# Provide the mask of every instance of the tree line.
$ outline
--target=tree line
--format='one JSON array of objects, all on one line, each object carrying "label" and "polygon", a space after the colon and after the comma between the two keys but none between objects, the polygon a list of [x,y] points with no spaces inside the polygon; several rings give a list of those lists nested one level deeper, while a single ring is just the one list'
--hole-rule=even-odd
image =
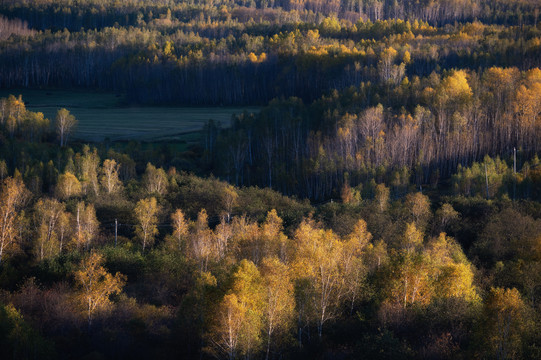
[{"label": "tree line", "polygon": [[354,22],[358,19],[374,21],[387,19],[420,20],[427,21],[434,25],[458,22],[469,22],[478,19],[484,22],[508,25],[537,24],[539,16],[539,5],[532,0],[510,1],[503,0],[493,1],[484,0],[422,1],[365,0],[359,1],[343,0],[329,1],[305,0],[307,1],[266,0],[245,1],[241,0],[221,0],[210,3],[197,0],[192,1],[168,0],[148,2],[139,0],[118,2],[110,0],[92,0],[78,1],[75,7],[71,1],[48,0],[44,1],[25,1],[3,0],[0,4],[0,10],[10,17],[21,18],[28,22],[32,28],[43,30],[47,29],[76,31],[82,28],[91,29],[107,27],[116,24],[123,26],[133,26],[163,18],[183,20],[192,18],[207,17],[214,18],[231,12],[232,17],[245,17],[274,19],[295,16],[303,20],[318,21],[323,16],[335,15]]},{"label": "tree line", "polygon": [[[516,66],[525,71],[539,65],[539,45],[541,36],[537,24],[529,23],[518,26],[505,26],[475,21],[441,25],[431,24],[422,18],[384,18],[371,21],[357,17],[351,20],[331,15],[303,19],[290,16],[259,17],[255,14],[238,12],[236,18],[224,8],[201,16],[191,14],[176,18],[171,11],[160,13],[157,19],[130,24],[119,23],[103,27],[45,29],[41,31],[20,31],[2,41],[0,86],[8,88],[27,87],[50,87],[98,89],[126,93],[130,102],[145,103],[225,105],[230,104],[265,104],[273,98],[295,96],[310,102],[333,89],[344,89],[367,81],[383,84],[391,79],[398,84],[405,75],[426,76],[435,71],[441,75],[443,71],[455,68],[477,70],[497,66]],[[401,68],[388,67],[391,63],[402,64],[397,59],[406,55],[408,59]],[[399,54],[396,60],[388,50],[392,47]],[[379,62],[387,64],[385,69],[380,69]]]}]

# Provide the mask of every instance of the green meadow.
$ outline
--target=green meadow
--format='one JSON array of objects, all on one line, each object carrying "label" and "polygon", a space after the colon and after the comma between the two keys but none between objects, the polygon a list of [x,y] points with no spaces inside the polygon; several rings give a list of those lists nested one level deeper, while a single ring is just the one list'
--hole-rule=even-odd
[{"label": "green meadow", "polygon": [[27,108],[32,111],[40,111],[53,122],[57,110],[64,107],[68,109],[76,118],[79,122],[72,138],[89,141],[102,141],[108,137],[111,141],[126,140],[142,140],[147,141],[185,139],[187,134],[200,130],[209,119],[219,121],[223,127],[229,127],[232,114],[238,114],[244,111],[257,112],[259,108],[223,107],[155,107],[131,106],[126,103],[123,96],[110,93],[100,93],[81,91],[49,90],[28,90],[4,90],[0,91],[0,97],[22,94]]}]

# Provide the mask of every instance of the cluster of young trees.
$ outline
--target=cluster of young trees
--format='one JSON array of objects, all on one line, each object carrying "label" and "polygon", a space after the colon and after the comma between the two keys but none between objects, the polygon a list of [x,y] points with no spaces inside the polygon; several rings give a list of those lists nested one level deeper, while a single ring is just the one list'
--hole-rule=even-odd
[{"label": "cluster of young trees", "polygon": [[[6,98],[0,98],[0,127],[6,135],[12,138],[17,137],[32,142],[41,142],[46,137],[51,135],[51,128],[50,120],[44,117],[44,114],[40,112],[34,112],[27,110],[21,94],[17,97],[11,95]],[[57,111],[55,122],[55,129],[60,141],[60,146],[65,146],[77,123],[75,118],[67,109],[63,108]]]},{"label": "cluster of young trees", "polygon": [[[460,166],[467,166],[489,154],[511,160],[514,147],[524,158],[539,151],[541,108],[541,71],[537,68],[523,72],[515,68],[492,67],[481,73],[452,70],[441,77],[434,73],[424,78],[414,77],[410,80],[404,76],[397,87],[389,92],[372,83],[362,83],[360,87],[334,93],[308,105],[295,98],[273,102],[258,115],[239,115],[230,129],[218,129],[214,123],[209,123],[205,130],[207,134],[218,132],[204,144],[210,166],[227,179],[239,185],[255,184],[273,187],[287,194],[298,194],[315,199],[323,199],[338,195],[337,190],[344,184],[351,186],[365,185],[375,176],[380,179],[386,177],[399,187],[412,179],[418,185],[437,182],[440,177],[447,177]],[[381,75],[391,81],[395,70],[399,71],[400,65],[386,64],[380,60]],[[390,57],[397,54],[389,47]],[[523,165],[519,157],[518,170]]]}]

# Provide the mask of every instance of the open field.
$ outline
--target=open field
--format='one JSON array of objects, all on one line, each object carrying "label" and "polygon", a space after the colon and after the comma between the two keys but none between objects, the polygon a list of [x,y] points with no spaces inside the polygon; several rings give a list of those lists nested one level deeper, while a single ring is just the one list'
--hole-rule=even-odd
[{"label": "open field", "polygon": [[46,117],[53,120],[58,109],[64,107],[68,109],[75,116],[79,122],[73,137],[79,139],[91,141],[101,141],[107,138],[111,140],[156,140],[175,139],[184,134],[200,130],[206,121],[210,119],[219,121],[223,127],[229,126],[232,115],[241,113],[245,110],[252,112],[258,112],[259,108],[219,107],[150,107],[126,106],[123,97],[115,94],[74,91],[24,90],[0,90],[0,98],[12,94],[17,95],[22,94],[28,110],[43,112]]}]

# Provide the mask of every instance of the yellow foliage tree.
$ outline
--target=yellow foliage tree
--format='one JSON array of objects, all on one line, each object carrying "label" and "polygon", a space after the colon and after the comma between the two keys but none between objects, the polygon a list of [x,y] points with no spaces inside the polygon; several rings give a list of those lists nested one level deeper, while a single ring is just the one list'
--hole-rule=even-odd
[{"label": "yellow foliage tree", "polygon": [[15,249],[17,244],[20,239],[20,234],[17,230],[18,222],[21,220],[19,216],[19,211],[29,197],[29,193],[24,184],[20,178],[12,178],[8,177],[4,181],[0,190],[0,264],[6,253]]},{"label": "yellow foliage tree", "polygon": [[158,219],[157,215],[159,210],[156,198],[152,197],[147,199],[141,199],[137,204],[134,211],[138,223],[135,230],[137,237],[141,240],[143,247],[143,252],[147,245],[152,245],[158,232],[157,223],[158,223]]},{"label": "yellow foliage tree", "polygon": [[62,147],[66,145],[68,141],[69,137],[73,131],[75,126],[76,126],[77,122],[74,116],[70,114],[69,110],[63,108],[58,111],[56,117],[56,130],[60,140],[60,146]]},{"label": "yellow foliage tree", "polygon": [[299,316],[309,323],[317,324],[318,336],[322,336],[323,325],[337,315],[344,289],[343,284],[343,275],[341,267],[343,244],[333,232],[315,228],[313,222],[305,220],[296,231],[295,236],[296,254],[292,265],[293,277],[298,285],[298,291],[297,298],[300,302],[299,306],[303,308]]},{"label": "yellow foliage tree", "polygon": [[267,213],[266,219],[261,228],[261,233],[263,244],[263,250],[264,256],[269,257],[277,256],[284,261],[287,257],[287,236],[284,235],[283,230],[283,220],[278,215],[275,209],[273,209]]},{"label": "yellow foliage tree", "polygon": [[192,257],[199,262],[200,270],[202,272],[206,272],[208,264],[210,259],[215,257],[216,253],[216,248],[213,242],[213,234],[208,225],[208,216],[206,210],[202,209],[199,213],[196,221],[194,225],[194,230],[191,236],[191,247],[190,249]]},{"label": "yellow foliage tree", "polygon": [[106,159],[103,163],[101,171],[102,175],[100,179],[100,183],[105,190],[107,194],[112,194],[117,192],[122,188],[122,183],[119,178],[119,171],[120,165],[114,160],[110,159]]},{"label": "yellow foliage tree", "polygon": [[34,250],[40,261],[46,258],[50,258],[55,256],[61,251],[60,242],[62,217],[64,216],[64,204],[60,203],[56,200],[52,199],[40,199],[35,206],[34,223],[36,227],[37,233],[36,241]]},{"label": "yellow foliage tree", "polygon": [[56,196],[61,199],[68,199],[72,197],[77,196],[81,194],[82,188],[81,184],[75,175],[68,171],[58,177],[58,182],[56,188]]},{"label": "yellow foliage tree", "polygon": [[239,302],[237,296],[234,294],[226,294],[218,307],[215,323],[212,327],[209,335],[212,346],[212,352],[219,356],[225,354],[229,360],[236,359],[239,346],[240,335],[246,313],[246,311]]},{"label": "yellow foliage tree", "polygon": [[99,227],[99,223],[97,219],[95,209],[92,204],[85,205],[84,201],[77,204],[75,217],[76,225],[75,232],[73,237],[73,241],[78,251],[84,246],[87,250],[90,248],[92,241],[97,234]]},{"label": "yellow foliage tree", "polygon": [[157,168],[148,162],[145,172],[143,176],[143,182],[148,193],[151,194],[156,193],[162,195],[166,193],[169,182],[168,181],[167,175],[162,168]]},{"label": "yellow foliage tree", "polygon": [[522,335],[528,330],[529,322],[527,318],[527,308],[523,301],[519,292],[516,288],[510,289],[496,288],[492,288],[489,293],[484,306],[485,327],[483,329],[483,336],[488,343],[488,350],[492,351],[488,355],[494,358],[503,360],[520,358],[520,354],[522,339]]},{"label": "yellow foliage tree", "polygon": [[262,343],[263,315],[263,310],[266,306],[264,294],[264,288],[261,276],[255,264],[248,260],[242,260],[237,270],[233,275],[233,282],[230,292],[226,294],[218,307],[214,322],[208,335],[212,344],[212,351],[219,355],[224,354],[230,359],[236,358],[237,354],[250,358],[260,347]]},{"label": "yellow foliage tree", "polygon": [[74,275],[77,283],[80,289],[77,298],[85,311],[88,322],[88,326],[91,327],[95,314],[100,311],[106,310],[111,306],[110,295],[121,292],[126,280],[124,275],[117,273],[113,276],[105,270],[102,265],[104,260],[102,255],[96,252],[93,252],[83,260]]},{"label": "yellow foliage tree", "polygon": [[268,359],[276,338],[285,338],[291,328],[294,315],[295,304],[293,283],[290,278],[288,267],[276,258],[266,258],[262,260],[261,271],[263,278],[264,293],[266,307],[264,307],[263,314],[264,329],[267,343],[266,350],[266,359]]},{"label": "yellow foliage tree", "polygon": [[175,239],[175,243],[173,247],[178,250],[182,250],[182,247],[185,245],[186,237],[188,234],[188,227],[189,229],[188,223],[185,218],[184,214],[181,209],[177,209],[171,216],[171,219],[173,227],[173,238]]}]

